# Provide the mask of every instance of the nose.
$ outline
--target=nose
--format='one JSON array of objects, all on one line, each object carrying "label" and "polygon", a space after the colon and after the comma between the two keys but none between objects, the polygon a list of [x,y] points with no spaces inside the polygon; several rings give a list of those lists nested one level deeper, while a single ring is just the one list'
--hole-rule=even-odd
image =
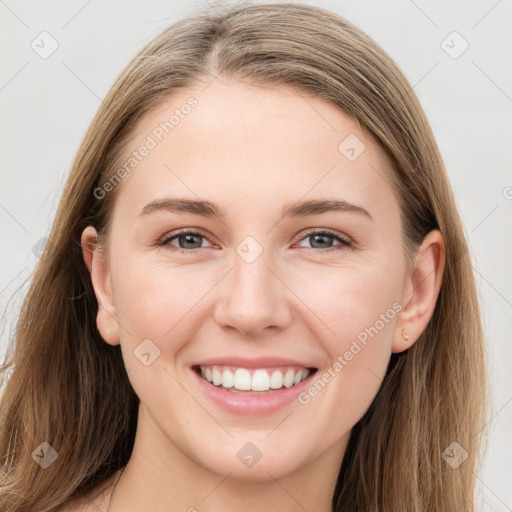
[{"label": "nose", "polygon": [[249,263],[235,253],[233,268],[221,282],[220,294],[215,312],[215,317],[217,324],[224,328],[232,328],[247,336],[259,334],[269,328],[278,329],[286,328],[291,322],[292,317],[290,300],[293,295],[284,283],[275,266],[265,251],[255,260]]}]

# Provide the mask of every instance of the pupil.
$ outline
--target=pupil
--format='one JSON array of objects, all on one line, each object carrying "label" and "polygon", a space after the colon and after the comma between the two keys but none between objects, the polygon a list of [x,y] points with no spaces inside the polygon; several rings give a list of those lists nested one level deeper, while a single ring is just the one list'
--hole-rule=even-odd
[{"label": "pupil", "polygon": [[[325,239],[324,240],[323,244],[328,243],[324,241],[327,240],[331,238],[330,236],[327,236],[319,234],[314,234],[316,235],[312,235],[313,240],[315,240],[312,246],[315,247],[316,240],[314,239],[317,237],[321,239]],[[321,241],[320,244],[322,244],[323,243]],[[322,245],[320,246],[323,247]]]},{"label": "pupil", "polygon": [[[182,243],[183,240],[185,240],[184,244],[188,243],[187,238],[189,240],[195,238],[200,238],[200,235],[187,234],[185,235],[181,235],[179,238],[179,244],[181,248],[191,248],[188,246],[184,246]],[[201,242],[199,239],[199,242],[195,244],[194,248],[201,247]],[[194,244],[193,240],[190,243]]]}]

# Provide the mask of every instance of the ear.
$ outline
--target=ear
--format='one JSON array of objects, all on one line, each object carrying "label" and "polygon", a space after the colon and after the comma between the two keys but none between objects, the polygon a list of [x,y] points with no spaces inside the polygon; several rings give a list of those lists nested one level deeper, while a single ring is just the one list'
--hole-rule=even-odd
[{"label": "ear", "polygon": [[96,248],[98,243],[97,234],[94,227],[88,226],[83,232],[81,238],[81,242],[83,257],[91,278],[91,280],[98,303],[97,324],[98,331],[104,340],[111,345],[115,345],[119,344],[119,324],[118,324],[110,273],[106,259]]},{"label": "ear", "polygon": [[[405,306],[400,313],[396,324],[392,348],[392,352],[397,353],[408,349],[419,337],[426,327],[433,314],[441,286],[445,264],[445,246],[443,237],[439,230],[432,230],[424,239],[416,254],[410,274],[406,279],[401,303]],[[409,339],[404,339],[402,334],[405,329]]]}]

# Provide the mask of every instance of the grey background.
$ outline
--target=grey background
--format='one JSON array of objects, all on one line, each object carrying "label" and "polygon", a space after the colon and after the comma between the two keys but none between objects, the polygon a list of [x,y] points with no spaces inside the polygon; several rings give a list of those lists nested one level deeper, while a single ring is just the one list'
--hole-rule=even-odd
[{"label": "grey background", "polygon": [[[512,511],[512,441],[512,346],[511,342],[512,284],[511,248],[512,194],[510,123],[512,116],[512,78],[510,60],[512,45],[512,4],[510,0],[461,1],[451,2],[354,0],[305,2],[330,9],[352,21],[375,39],[399,64],[414,87],[432,125],[446,164],[467,232],[480,293],[487,337],[493,395],[489,411],[490,434],[484,466],[478,477],[482,501],[481,510]],[[4,316],[0,345],[2,359],[31,273],[37,260],[37,244],[49,232],[63,186],[76,150],[97,108],[116,77],[140,47],[170,23],[208,3],[200,0],[186,2],[91,0],[28,1],[0,0],[0,33],[3,63],[0,71],[1,137],[0,227],[1,231],[0,271],[0,309]],[[47,51],[53,38],[58,44],[56,51],[45,59],[32,48],[43,45]],[[45,30],[51,36],[40,36]]]}]

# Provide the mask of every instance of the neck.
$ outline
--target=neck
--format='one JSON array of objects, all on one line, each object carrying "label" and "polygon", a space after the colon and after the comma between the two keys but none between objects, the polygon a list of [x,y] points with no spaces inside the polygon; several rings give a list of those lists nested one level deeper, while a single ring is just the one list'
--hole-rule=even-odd
[{"label": "neck", "polygon": [[130,460],[119,478],[111,497],[109,512],[137,512],[143,510],[161,511],[180,510],[190,512],[237,511],[254,512],[264,510],[268,512],[295,512],[299,509],[321,512],[332,512],[332,500],[339,470],[350,432],[345,435],[333,446],[307,465],[302,465],[291,472],[285,470],[275,462],[278,456],[262,457],[258,463],[249,469],[245,468],[235,456],[226,467],[215,464],[208,468],[204,460],[194,460],[193,450],[186,442],[175,443],[165,435],[141,406],[135,442]]}]

